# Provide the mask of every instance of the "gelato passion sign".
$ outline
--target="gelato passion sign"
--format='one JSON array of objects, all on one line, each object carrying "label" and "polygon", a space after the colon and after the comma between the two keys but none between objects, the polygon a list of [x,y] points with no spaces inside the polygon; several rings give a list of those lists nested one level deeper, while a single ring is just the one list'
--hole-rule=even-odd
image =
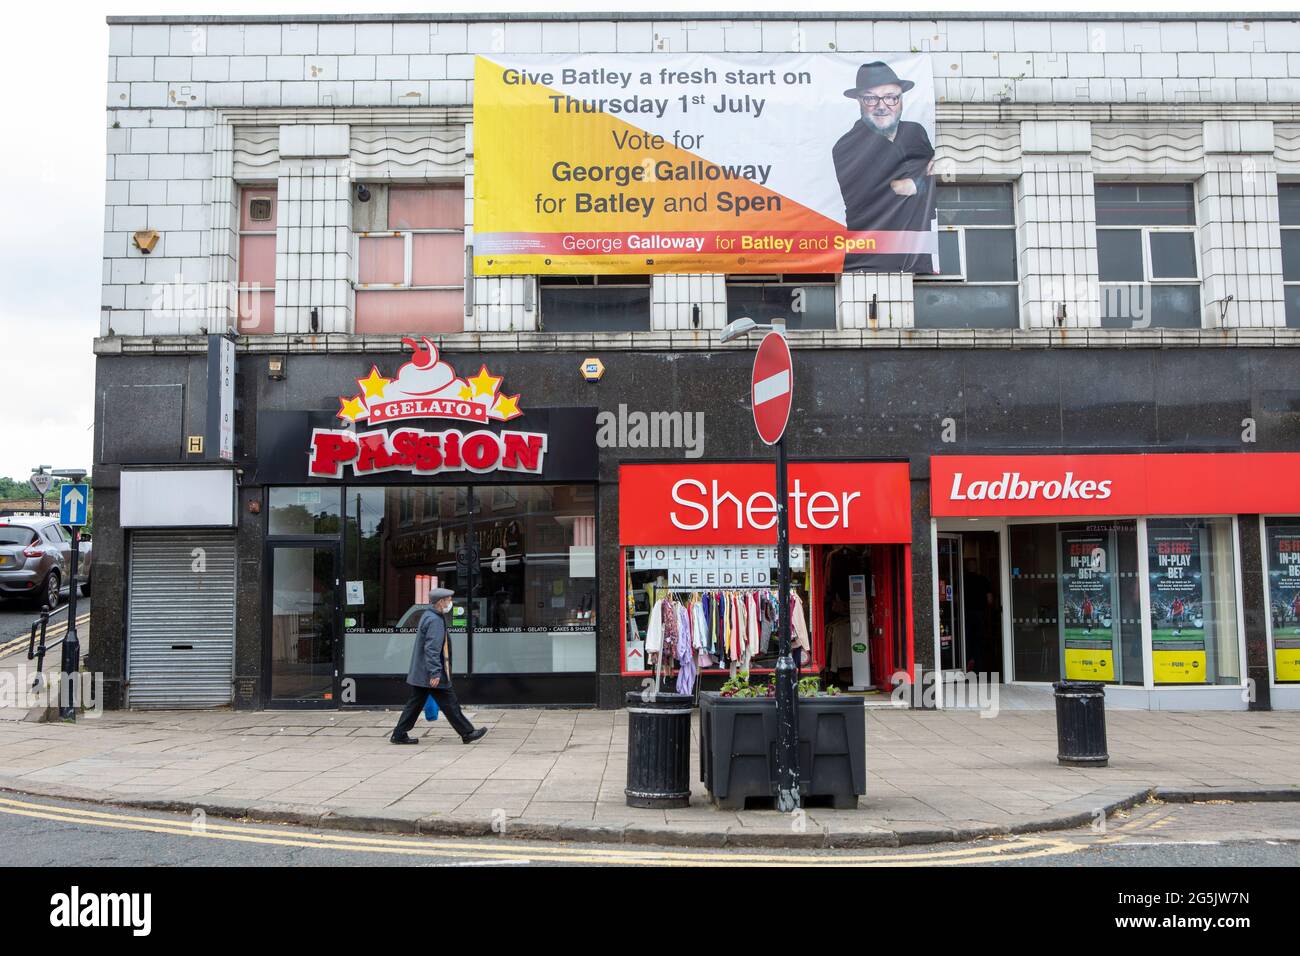
[{"label": "gelato passion sign", "polygon": [[506,422],[522,415],[518,394],[508,395],[501,391],[502,376],[493,376],[484,364],[475,377],[461,378],[427,336],[418,341],[403,339],[413,353],[392,378],[385,378],[374,364],[366,377],[356,379],[360,391],[352,397],[340,396],[337,418],[351,424],[352,428],[314,428],[311,433],[307,475],[318,478],[342,478],[347,467],[357,476],[399,471],[428,476],[449,472],[487,473],[500,471],[542,475],[548,439],[545,433],[489,429],[431,431],[414,427],[359,432],[356,423],[378,424],[415,419],[450,419],[475,423]]},{"label": "gelato passion sign", "polygon": [[391,471],[407,471],[421,475],[433,475],[453,471],[462,471],[480,474],[501,471],[541,474],[547,441],[546,434],[506,431],[498,433],[482,430],[465,433],[458,430],[431,432],[413,428],[402,428],[392,432],[378,431],[356,435],[347,431],[316,429],[312,433],[309,472],[312,477],[341,478],[346,465],[358,476]]}]

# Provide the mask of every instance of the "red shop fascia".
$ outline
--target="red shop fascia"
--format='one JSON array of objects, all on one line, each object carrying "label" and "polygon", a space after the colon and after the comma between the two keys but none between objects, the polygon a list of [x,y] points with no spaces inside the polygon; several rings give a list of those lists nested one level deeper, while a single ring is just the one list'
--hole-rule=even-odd
[{"label": "red shop fascia", "polygon": [[[826,659],[823,611],[826,583],[822,568],[826,550],[838,545],[889,545],[899,559],[881,567],[890,580],[869,603],[872,673],[877,686],[888,686],[888,675],[897,670],[915,673],[911,594],[911,507],[908,463],[899,461],[798,461],[789,463],[788,486],[789,543],[804,546],[809,551],[808,612],[813,651],[804,673],[818,673]],[[620,648],[628,638],[628,600],[630,552],[638,546],[775,546],[777,539],[775,500],[776,474],[775,463],[746,461],[620,464],[619,483],[620,587]],[[887,636],[893,628],[903,628],[902,655],[877,632],[878,622]],[[621,653],[623,675],[636,677],[651,671],[628,666],[626,655]],[[705,668],[703,674],[724,674],[726,670]],[[755,666],[752,673],[769,673],[771,669]]]}]

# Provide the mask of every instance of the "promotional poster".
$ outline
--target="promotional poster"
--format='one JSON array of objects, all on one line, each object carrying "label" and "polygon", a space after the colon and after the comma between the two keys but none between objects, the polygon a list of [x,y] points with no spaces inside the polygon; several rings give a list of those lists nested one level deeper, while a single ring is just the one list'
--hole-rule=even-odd
[{"label": "promotional poster", "polygon": [[1267,531],[1268,565],[1270,608],[1273,638],[1275,678],[1278,682],[1300,682],[1300,525],[1278,526],[1270,525]]},{"label": "promotional poster", "polygon": [[1208,680],[1200,534],[1198,530],[1157,528],[1154,522],[1148,525],[1149,566],[1154,680],[1156,684],[1204,683]]},{"label": "promotional poster", "polygon": [[1060,535],[1062,567],[1061,575],[1065,672],[1066,680],[1117,681],[1112,563],[1114,559],[1107,534],[1062,531]]},{"label": "promotional poster", "polygon": [[474,111],[474,268],[476,274],[833,273],[855,270],[926,273],[937,272],[934,85],[929,54],[688,54],[482,55],[476,57]]}]

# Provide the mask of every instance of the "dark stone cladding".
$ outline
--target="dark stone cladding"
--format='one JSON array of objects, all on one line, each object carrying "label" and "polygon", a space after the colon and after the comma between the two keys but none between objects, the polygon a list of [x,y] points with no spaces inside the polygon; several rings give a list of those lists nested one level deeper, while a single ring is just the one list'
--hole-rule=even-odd
[{"label": "dark stone cladding", "polygon": [[[791,458],[907,459],[912,475],[913,549],[912,603],[917,661],[932,666],[932,589],[929,536],[929,456],[935,454],[997,454],[1300,451],[1300,348],[1080,349],[844,349],[795,350],[795,405],[788,439]],[[457,371],[473,373],[482,362],[521,398],[521,407],[594,406],[604,410],[704,412],[704,460],[770,459],[772,452],[756,439],[748,404],[751,351],[446,352]],[[120,465],[158,442],[159,421],[179,422],[173,459],[147,463],[184,465],[181,436],[202,432],[207,359],[201,354],[133,355],[100,355],[96,375],[96,593],[90,666],[105,673],[108,706],[121,706],[124,663],[125,538],[116,525]],[[243,352],[238,359],[237,465],[252,476],[258,410],[335,409],[374,363],[388,375],[404,360],[404,353],[291,354],[283,382],[268,379],[266,354]],[[618,706],[624,691],[639,685],[619,675],[618,464],[635,460],[686,460],[682,449],[601,449],[598,500],[599,572],[598,692],[600,706]],[[262,521],[246,510],[261,489],[244,485],[239,493],[239,590],[236,685],[238,706],[261,707]],[[105,394],[117,385],[183,384],[171,416],[156,417],[147,388],[120,390],[105,442]],[[1244,611],[1252,631],[1263,627],[1263,598],[1246,588]],[[579,374],[580,362],[595,353],[607,368],[599,384],[587,384]],[[1255,420],[1256,443],[1243,444],[1244,419]],[[120,395],[140,395],[136,408]],[[957,440],[942,441],[946,424]],[[1258,574],[1257,555],[1246,570]]]}]

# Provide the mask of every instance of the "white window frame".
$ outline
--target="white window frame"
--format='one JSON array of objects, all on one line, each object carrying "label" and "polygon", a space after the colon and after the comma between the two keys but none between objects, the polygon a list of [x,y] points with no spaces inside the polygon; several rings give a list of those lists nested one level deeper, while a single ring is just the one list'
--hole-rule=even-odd
[{"label": "white window frame", "polygon": [[[1193,223],[1186,225],[1148,225],[1124,224],[1108,225],[1096,224],[1095,229],[1098,234],[1098,247],[1100,243],[1099,234],[1103,231],[1139,230],[1141,234],[1143,279],[1128,281],[1104,280],[1098,276],[1099,298],[1098,308],[1106,302],[1106,290],[1110,288],[1121,288],[1133,286],[1167,286],[1194,285],[1200,288],[1203,283],[1200,268],[1198,187],[1194,181],[1183,185],[1191,185]],[[1151,249],[1150,234],[1159,232],[1187,232],[1192,234],[1195,277],[1175,278],[1152,278]],[[1204,327],[1204,314],[1198,309],[1196,327]],[[1113,184],[1102,181],[1096,185]],[[1150,185],[1150,183],[1138,183],[1136,185]]]},{"label": "white window frame", "polygon": [[[246,285],[242,278],[242,238],[247,237],[271,237],[275,242],[273,257],[278,273],[278,227],[274,229],[253,230],[241,228],[246,192],[254,190],[272,190],[274,195],[270,197],[273,207],[273,219],[278,197],[278,186],[274,183],[243,183],[235,182],[239,199],[236,212],[236,245],[235,280],[234,284],[236,295],[234,306],[236,322],[242,318],[239,314],[239,298],[245,294],[259,295],[268,292],[276,294],[276,282],[274,278],[269,288],[259,285]],[[273,299],[271,320],[272,326],[271,332],[275,331],[275,316],[276,304]]]},{"label": "white window frame", "polygon": [[[1097,231],[1140,231],[1141,237],[1144,279],[1128,281],[1108,280],[1099,280],[1102,286],[1125,286],[1137,284],[1166,285],[1200,285],[1202,281],[1200,273],[1198,225],[1164,225],[1154,226],[1120,225],[1108,226],[1097,225]],[[1193,264],[1196,275],[1187,277],[1159,278],[1153,277],[1151,246],[1150,236],[1154,233],[1190,233],[1193,241]]]},{"label": "white window frame", "polygon": [[[1020,286],[1020,269],[1018,260],[1016,264],[1017,279],[1013,280],[972,280],[967,278],[967,232],[972,230],[979,231],[1010,231],[1013,235],[1013,245],[1017,228],[1013,222],[1009,224],[962,224],[938,226],[938,232],[958,232],[959,273],[953,274],[918,274],[914,276],[914,282],[958,282],[973,286]],[[1017,260],[1020,249],[1016,248]]]},{"label": "white window frame", "polygon": [[[1279,183],[1279,214],[1280,232],[1284,234],[1290,232],[1300,235],[1300,221],[1293,223],[1282,223],[1280,213],[1280,192],[1283,187],[1289,187],[1300,193],[1300,183]],[[1293,288],[1300,287],[1300,276],[1294,279],[1285,279],[1285,263],[1283,259],[1282,271],[1283,277],[1282,282],[1284,287],[1289,287]],[[1285,313],[1282,321],[1286,322]]]},{"label": "white window frame", "polygon": [[[446,228],[420,228],[416,229],[352,232],[351,254],[353,266],[350,281],[355,291],[402,290],[464,291],[464,283],[439,285],[427,284],[413,284],[413,240],[415,235],[453,235],[464,236],[464,229]],[[362,283],[359,279],[359,247],[362,239],[402,238],[404,244],[403,279],[397,283]]]}]

